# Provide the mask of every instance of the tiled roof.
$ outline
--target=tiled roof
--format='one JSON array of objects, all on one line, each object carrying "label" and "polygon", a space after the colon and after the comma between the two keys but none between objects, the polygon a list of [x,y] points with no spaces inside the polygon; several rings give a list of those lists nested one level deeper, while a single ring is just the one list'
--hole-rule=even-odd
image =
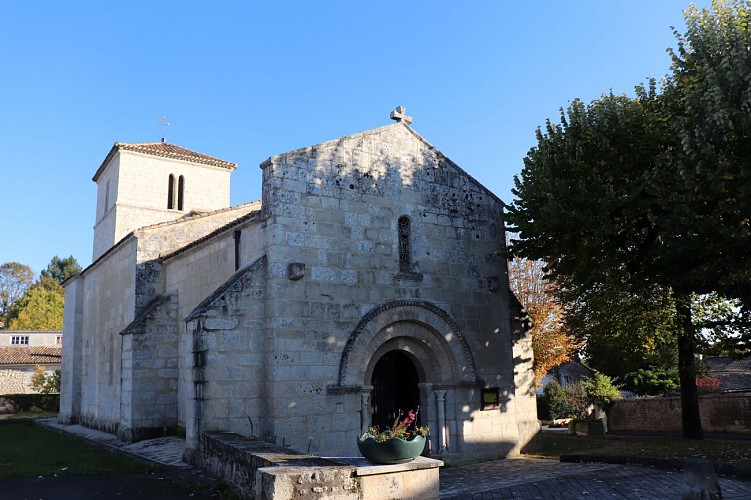
[{"label": "tiled roof", "polygon": [[16,335],[37,334],[62,334],[62,330],[0,330],[0,334]]},{"label": "tiled roof", "polygon": [[740,359],[733,359],[729,357],[706,357],[703,361],[709,368],[710,375],[711,374],[722,372],[751,373],[751,356]]},{"label": "tiled roof", "polygon": [[173,144],[162,142],[140,143],[125,143],[117,142],[113,146],[107,156],[94,175],[93,180],[96,181],[112,158],[117,151],[121,150],[130,151],[156,156],[202,164],[233,170],[238,166],[234,163],[226,161],[181,147]]},{"label": "tiled roof", "polygon": [[45,365],[50,364],[61,364],[62,348],[58,347],[19,346],[11,346],[9,347],[0,347],[0,365],[33,364]]}]

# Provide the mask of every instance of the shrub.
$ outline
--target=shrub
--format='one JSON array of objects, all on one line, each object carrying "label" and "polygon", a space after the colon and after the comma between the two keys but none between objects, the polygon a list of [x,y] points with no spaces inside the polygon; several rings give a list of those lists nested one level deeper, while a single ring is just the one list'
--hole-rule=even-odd
[{"label": "shrub", "polygon": [[29,411],[35,407],[45,411],[55,412],[59,411],[60,398],[59,394],[13,394],[11,395],[4,395],[3,397],[14,402],[19,407],[20,411]]},{"label": "shrub", "polygon": [[591,378],[584,379],[581,384],[585,396],[585,400],[589,403],[598,406],[603,409],[608,409],[614,400],[621,399],[622,395],[620,393],[619,387],[614,384],[612,378],[596,371]]},{"label": "shrub", "polygon": [[678,371],[676,367],[668,368],[657,367],[659,368],[652,368],[640,369],[622,376],[623,388],[633,392],[637,395],[661,395],[669,392],[679,387]]},{"label": "shrub", "polygon": [[585,399],[583,390],[579,384],[573,384],[569,385],[565,388],[561,387],[557,382],[551,381],[545,386],[544,393],[547,399],[549,405],[550,419],[557,419],[578,417],[585,412],[588,405]]},{"label": "shrub", "polygon": [[60,390],[60,386],[61,374],[60,370],[56,370],[48,375],[45,371],[45,367],[40,365],[35,365],[35,372],[31,378],[31,385],[34,390],[42,394],[59,394]]}]

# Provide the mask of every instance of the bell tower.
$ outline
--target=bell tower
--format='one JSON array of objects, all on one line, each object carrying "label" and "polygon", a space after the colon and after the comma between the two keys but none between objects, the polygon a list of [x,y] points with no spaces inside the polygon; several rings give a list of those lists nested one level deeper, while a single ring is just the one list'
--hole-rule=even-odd
[{"label": "bell tower", "polygon": [[113,147],[93,177],[98,187],[93,252],[93,261],[131,232],[142,227],[178,219],[191,213],[212,211],[230,207],[230,174],[237,168],[235,164],[164,142],[130,144],[117,142]]}]

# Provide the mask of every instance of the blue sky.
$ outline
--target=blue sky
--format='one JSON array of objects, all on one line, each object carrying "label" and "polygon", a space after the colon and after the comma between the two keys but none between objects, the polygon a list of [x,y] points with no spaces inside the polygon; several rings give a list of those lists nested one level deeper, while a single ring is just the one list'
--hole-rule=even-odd
[{"label": "blue sky", "polygon": [[631,0],[625,3],[599,0],[541,1],[346,1],[253,2],[249,1],[69,2],[0,0],[0,262],[19,261],[40,272],[54,255],[74,255],[83,266],[90,265],[96,191],[91,178],[114,142],[157,142],[163,133],[157,117],[168,117],[167,141],[239,164],[232,178],[232,204],[260,199],[260,163],[272,155],[390,123],[389,113],[396,105],[405,105],[417,132],[506,201],[512,201],[513,176],[521,170],[525,154],[535,143],[534,130],[576,97],[588,101],[610,91],[631,94],[635,84],[668,73],[670,61],[665,49],[676,45],[670,26],[684,30],[682,11],[690,5],[688,0]]}]

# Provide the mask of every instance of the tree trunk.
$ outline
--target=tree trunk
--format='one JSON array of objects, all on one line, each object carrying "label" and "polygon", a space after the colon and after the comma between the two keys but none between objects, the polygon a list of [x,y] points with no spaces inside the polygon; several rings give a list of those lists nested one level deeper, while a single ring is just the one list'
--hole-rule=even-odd
[{"label": "tree trunk", "polygon": [[678,344],[678,353],[679,375],[681,392],[682,426],[683,437],[690,439],[703,439],[703,433],[700,418],[698,394],[696,383],[696,377],[697,373],[695,356],[697,341],[694,327],[692,321],[690,296],[676,296],[676,309],[679,329]]}]

